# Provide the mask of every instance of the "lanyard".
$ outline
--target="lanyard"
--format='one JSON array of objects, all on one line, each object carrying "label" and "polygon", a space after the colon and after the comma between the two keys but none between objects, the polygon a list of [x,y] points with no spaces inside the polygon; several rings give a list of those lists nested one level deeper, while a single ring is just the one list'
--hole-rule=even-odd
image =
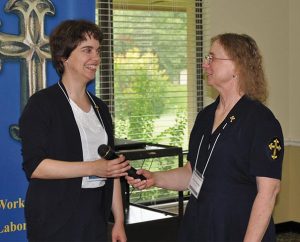
[{"label": "lanyard", "polygon": [[[91,102],[93,103],[94,107],[95,108],[98,115],[97,115],[99,118],[100,122],[102,125],[105,131],[106,132],[105,128],[104,123],[100,114],[98,105],[96,104],[90,95],[88,91],[86,91],[87,94]],[[61,85],[59,81],[58,84],[63,93],[67,99],[70,104],[69,96],[68,98],[68,96],[64,89]]]},{"label": "lanyard", "polygon": [[[202,175],[203,175],[203,177],[205,172],[211,157],[212,153],[219,138],[221,134],[222,130],[224,130],[226,128],[227,124],[227,121],[223,126],[221,131],[219,133],[216,139],[215,140],[211,150],[208,158],[207,159],[206,164],[203,170]],[[200,144],[199,144],[197,153],[196,160],[194,168],[195,171],[197,167],[197,165],[198,159],[201,146],[202,146],[202,142],[204,138],[204,134],[203,134],[200,141]]]}]

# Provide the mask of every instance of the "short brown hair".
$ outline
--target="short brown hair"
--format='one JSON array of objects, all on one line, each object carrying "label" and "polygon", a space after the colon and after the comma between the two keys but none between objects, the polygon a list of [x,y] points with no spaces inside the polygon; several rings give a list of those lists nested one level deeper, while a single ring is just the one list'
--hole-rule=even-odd
[{"label": "short brown hair", "polygon": [[83,41],[85,41],[87,36],[92,37],[97,40],[101,43],[103,36],[102,32],[99,27],[99,26],[92,22],[85,20],[65,20],[56,27],[52,32],[50,36],[50,40],[49,40],[52,58],[53,65],[60,77],[64,72],[64,68],[63,61],[68,59],[73,50]]},{"label": "short brown hair", "polygon": [[259,49],[254,39],[246,34],[224,33],[216,36],[211,39],[211,44],[216,41],[218,41],[232,60],[233,60],[237,68],[239,79],[239,86],[241,91],[246,95],[252,99],[260,101],[265,102],[267,98],[267,84],[263,68],[262,57]]}]

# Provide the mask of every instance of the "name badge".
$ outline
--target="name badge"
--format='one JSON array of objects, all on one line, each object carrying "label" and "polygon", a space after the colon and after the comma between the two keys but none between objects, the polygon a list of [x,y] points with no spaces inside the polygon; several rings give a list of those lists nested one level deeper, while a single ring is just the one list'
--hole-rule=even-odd
[{"label": "name badge", "polygon": [[83,177],[82,180],[82,186],[80,187],[85,188],[96,188],[101,187],[105,185],[106,178],[102,178],[95,176],[91,176],[87,177]]},{"label": "name badge", "polygon": [[188,188],[194,197],[197,198],[199,194],[204,180],[204,177],[196,168],[193,172]]}]

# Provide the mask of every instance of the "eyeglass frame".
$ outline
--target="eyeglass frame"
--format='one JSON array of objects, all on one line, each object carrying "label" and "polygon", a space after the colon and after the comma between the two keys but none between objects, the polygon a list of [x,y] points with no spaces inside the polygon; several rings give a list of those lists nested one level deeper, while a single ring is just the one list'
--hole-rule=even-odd
[{"label": "eyeglass frame", "polygon": [[229,58],[221,58],[215,57],[215,56],[211,54],[208,54],[204,56],[204,60],[203,63],[207,62],[208,66],[209,65],[215,60],[233,60]]}]

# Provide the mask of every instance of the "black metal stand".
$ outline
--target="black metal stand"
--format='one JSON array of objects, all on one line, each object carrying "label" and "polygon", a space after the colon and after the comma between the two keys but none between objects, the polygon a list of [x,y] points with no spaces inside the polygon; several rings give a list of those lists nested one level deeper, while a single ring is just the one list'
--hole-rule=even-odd
[{"label": "black metal stand", "polygon": [[[137,160],[153,158],[164,157],[174,156],[178,156],[178,167],[182,167],[183,165],[183,156],[182,149],[181,147],[164,145],[158,144],[146,143],[146,144],[143,148],[135,149],[130,149],[124,150],[126,149],[120,150],[116,145],[115,149],[118,154],[122,154],[129,160]],[[178,213],[179,217],[182,217],[183,213],[183,192],[179,191],[181,192],[178,192]],[[124,189],[125,191],[125,208],[129,208],[130,201],[129,192],[129,187],[126,181],[126,185]]]},{"label": "black metal stand", "polygon": [[[130,203],[129,185],[124,179],[121,183],[123,192],[123,202],[125,206],[125,214],[127,237],[129,241],[172,241],[176,240],[179,223],[183,215],[183,192],[178,192],[178,215],[176,214],[165,212],[142,205]],[[116,144],[115,150],[118,154],[122,154],[129,160],[138,160],[162,157],[178,156],[178,167],[183,167],[183,155],[181,147],[163,145],[159,144],[146,143],[142,148],[130,149],[124,149],[123,146],[121,151]]]}]

